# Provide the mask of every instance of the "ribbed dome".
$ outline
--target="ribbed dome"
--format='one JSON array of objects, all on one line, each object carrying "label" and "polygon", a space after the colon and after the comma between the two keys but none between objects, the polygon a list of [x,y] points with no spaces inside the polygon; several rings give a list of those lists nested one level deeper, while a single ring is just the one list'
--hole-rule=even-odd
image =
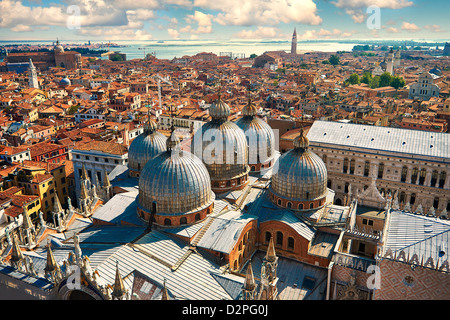
[{"label": "ribbed dome", "polygon": [[243,130],[247,139],[249,150],[249,164],[265,163],[273,159],[275,152],[275,137],[272,128],[263,120],[257,117],[256,116],[256,106],[250,103],[243,109],[243,117],[236,121],[236,125]]},{"label": "ribbed dome", "polygon": [[244,132],[234,123],[228,121],[224,122],[216,122],[212,121],[205,124],[197,130],[192,139],[191,146],[191,151],[202,160],[208,170],[212,180],[229,180],[245,174],[249,172],[248,163],[248,147],[246,138]]},{"label": "ribbed dome", "polygon": [[217,101],[214,102],[211,106],[209,110],[209,113],[213,120],[219,120],[226,121],[231,112],[230,107],[219,97]]},{"label": "ribbed dome", "polygon": [[180,215],[199,210],[208,207],[214,200],[215,196],[211,189],[210,177],[206,168],[199,158],[188,152],[180,150],[179,148],[175,148],[170,151],[166,151],[156,156],[147,163],[140,176],[139,181],[139,196],[138,203],[141,208],[149,212],[151,211],[153,201],[157,202],[156,213],[159,214]]},{"label": "ribbed dome", "polygon": [[133,140],[129,148],[128,153],[128,166],[130,170],[137,171],[141,171],[149,160],[160,153],[166,150],[166,137],[160,133],[156,131],[156,125],[152,120],[144,126],[144,132]]},{"label": "ribbed dome", "polygon": [[302,130],[301,135],[295,139],[295,148],[284,154],[280,157],[275,165],[276,170],[272,178],[271,191],[276,195],[286,200],[303,201],[309,201],[325,197],[327,193],[327,170],[325,165],[321,158],[314,153],[308,150],[308,140],[304,135]]}]

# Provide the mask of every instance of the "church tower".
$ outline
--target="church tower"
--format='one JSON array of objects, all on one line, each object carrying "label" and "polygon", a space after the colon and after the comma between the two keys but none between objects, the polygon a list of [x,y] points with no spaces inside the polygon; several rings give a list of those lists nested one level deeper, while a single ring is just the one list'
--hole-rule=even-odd
[{"label": "church tower", "polygon": [[297,54],[297,37],[296,28],[294,28],[294,32],[292,37],[291,48],[291,54]]},{"label": "church tower", "polygon": [[391,73],[389,74],[394,75],[394,69],[393,71],[394,63],[394,53],[392,47],[389,52],[387,58],[386,72]]},{"label": "church tower", "polygon": [[39,89],[39,87],[37,77],[37,72],[35,67],[30,57],[28,72],[28,77],[29,87]]}]

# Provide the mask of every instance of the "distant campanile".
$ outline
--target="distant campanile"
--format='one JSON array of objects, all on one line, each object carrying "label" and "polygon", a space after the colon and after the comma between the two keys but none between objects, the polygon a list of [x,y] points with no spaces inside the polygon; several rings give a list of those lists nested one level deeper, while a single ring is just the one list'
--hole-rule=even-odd
[{"label": "distant campanile", "polygon": [[294,28],[294,32],[292,37],[291,50],[291,54],[296,54],[297,52],[297,37],[296,28]]}]

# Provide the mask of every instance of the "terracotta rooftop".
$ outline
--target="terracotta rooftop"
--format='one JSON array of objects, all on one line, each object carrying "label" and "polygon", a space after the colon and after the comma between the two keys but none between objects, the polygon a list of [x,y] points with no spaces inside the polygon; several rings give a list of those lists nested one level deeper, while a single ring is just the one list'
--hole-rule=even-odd
[{"label": "terracotta rooftop", "polygon": [[128,149],[126,146],[114,142],[96,141],[92,141],[82,144],[81,144],[74,148],[74,150],[93,151],[99,151],[110,154],[119,155],[123,155],[128,153]]}]

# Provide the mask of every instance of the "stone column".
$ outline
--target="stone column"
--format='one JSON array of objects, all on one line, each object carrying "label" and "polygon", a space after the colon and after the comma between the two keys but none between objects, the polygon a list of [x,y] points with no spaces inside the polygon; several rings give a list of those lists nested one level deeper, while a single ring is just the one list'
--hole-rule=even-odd
[{"label": "stone column", "polygon": [[425,180],[424,182],[424,186],[431,186],[431,185],[432,170],[431,169],[427,169],[426,172]]}]

